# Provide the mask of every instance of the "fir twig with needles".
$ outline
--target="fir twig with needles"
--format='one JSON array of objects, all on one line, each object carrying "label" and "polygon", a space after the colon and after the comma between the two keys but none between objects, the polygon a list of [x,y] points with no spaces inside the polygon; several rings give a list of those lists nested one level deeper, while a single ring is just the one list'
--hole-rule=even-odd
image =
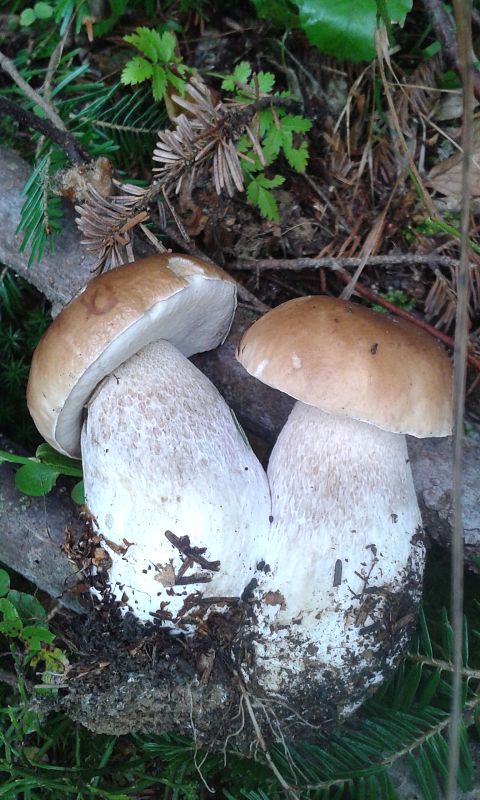
[{"label": "fir twig with needles", "polygon": [[[149,207],[160,195],[171,212],[172,206],[168,196],[172,193],[178,194],[183,188],[190,192],[200,175],[211,169],[215,191],[220,195],[224,190],[231,198],[236,190],[243,191],[244,185],[240,159],[252,160],[236,150],[235,143],[245,132],[261,164],[265,163],[258,138],[255,134],[255,116],[259,110],[275,105],[290,108],[298,108],[298,102],[292,99],[257,95],[253,101],[225,103],[213,100],[211,91],[197,75],[187,84],[185,97],[173,96],[172,100],[185,112],[176,117],[174,129],[161,131],[152,158],[158,165],[153,170],[156,178],[148,188],[142,190],[117,184],[118,188],[123,194],[103,197],[94,189],[90,190],[83,206],[76,206],[79,216],[78,225],[83,235],[83,243],[88,251],[97,254],[97,269],[115,265],[133,257],[131,235],[137,224],[152,244],[155,237],[143,224],[147,219]],[[182,233],[186,237],[179,220],[173,216]],[[156,245],[160,250],[163,246],[157,241]]]}]

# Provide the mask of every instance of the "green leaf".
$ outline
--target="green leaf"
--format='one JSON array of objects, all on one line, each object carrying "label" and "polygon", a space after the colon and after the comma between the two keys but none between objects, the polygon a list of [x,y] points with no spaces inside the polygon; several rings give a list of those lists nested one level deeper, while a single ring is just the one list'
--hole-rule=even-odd
[{"label": "green leaf", "polygon": [[285,155],[290,166],[296,171],[300,173],[305,171],[309,156],[308,150],[308,146],[306,142],[302,142],[297,149],[289,144],[283,147]]},{"label": "green leaf", "polygon": [[176,90],[177,94],[183,97],[185,91],[186,81],[168,69],[166,69],[165,72],[168,82],[173,85]]},{"label": "green leaf", "polygon": [[30,496],[42,496],[48,493],[53,487],[60,474],[60,472],[54,468],[36,461],[32,461],[20,467],[16,473],[15,478],[15,485],[18,490]]},{"label": "green leaf", "polygon": [[[259,91],[264,94],[270,94],[274,86],[275,82],[275,77],[272,73],[261,71],[257,73],[256,79],[257,77]],[[252,79],[252,87],[256,86],[255,85],[255,79]]]},{"label": "green leaf", "polygon": [[47,615],[45,610],[37,598],[27,593],[16,590],[11,590],[8,595],[8,599],[13,603],[22,621],[30,623],[35,620],[42,621],[46,620]]},{"label": "green leaf", "polygon": [[254,206],[258,207],[262,216],[272,221],[279,221],[279,216],[278,207],[274,197],[270,189],[280,185],[284,182],[284,178],[278,175],[271,179],[267,179],[264,175],[259,175],[254,177],[247,187],[247,196],[250,203]]},{"label": "green leaf", "polygon": [[299,115],[293,115],[287,114],[281,118],[280,126],[282,130],[294,133],[304,133],[309,131],[312,126],[311,120]]},{"label": "green leaf", "polygon": [[257,179],[258,182],[262,187],[270,189],[275,188],[283,184],[285,180],[284,176],[276,175],[271,179],[269,179],[263,175],[259,175]]},{"label": "green leaf", "polygon": [[162,67],[158,65],[154,65],[153,69],[152,88],[153,97],[157,102],[162,100],[166,87],[167,83],[167,79],[165,71]]},{"label": "green leaf", "polygon": [[42,649],[42,643],[50,644],[54,640],[55,636],[48,628],[36,625],[24,626],[22,633],[22,638],[26,640],[30,651],[37,652]]},{"label": "green leaf", "polygon": [[[377,24],[377,5],[375,0],[297,0],[300,18],[300,23],[310,42],[318,47],[323,52],[331,54],[340,59],[355,61],[372,59],[375,55],[374,35]],[[391,21],[403,24],[407,13],[411,10],[413,0],[386,0],[386,10]]]},{"label": "green leaf", "polygon": [[124,36],[124,41],[133,46],[154,63],[158,60],[157,41],[160,37],[157,31],[144,27],[137,27],[135,33]]},{"label": "green leaf", "polygon": [[121,82],[126,85],[136,85],[152,77],[153,73],[153,65],[145,59],[141,57],[134,57],[126,64],[121,74]]},{"label": "green leaf", "polygon": [[0,633],[8,637],[16,637],[20,635],[23,625],[17,610],[12,602],[6,598],[0,598],[0,612],[4,618],[0,622]]},{"label": "green leaf", "polygon": [[156,46],[159,60],[165,63],[171,62],[174,58],[174,54],[177,41],[175,35],[169,31],[165,31],[156,41]]},{"label": "green leaf", "polygon": [[84,505],[85,503],[84,485],[83,481],[79,481],[73,488],[71,492],[71,496],[73,501],[78,505]]},{"label": "green leaf", "polygon": [[0,569],[0,596],[5,596],[10,588],[10,578],[8,574],[4,569]]},{"label": "green leaf", "polygon": [[82,477],[82,470],[78,460],[71,458],[60,453],[55,450],[47,443],[43,443],[37,447],[36,453],[36,457],[46,465],[53,467],[63,474],[66,475],[76,477]]},{"label": "green leaf", "polygon": [[22,26],[27,27],[31,25],[35,22],[37,18],[35,12],[32,8],[27,8],[22,11],[20,18],[20,23]]},{"label": "green leaf", "polygon": [[262,141],[261,144],[265,159],[267,164],[270,164],[278,155],[282,146],[283,140],[283,136],[281,128],[277,126],[273,123],[268,132]]},{"label": "green leaf", "polygon": [[41,0],[34,5],[34,11],[38,19],[43,19],[43,20],[51,18],[53,15],[53,9],[51,5]]},{"label": "green leaf", "polygon": [[238,84],[247,84],[251,73],[251,65],[246,61],[241,61],[235,68],[232,74],[225,76],[220,87],[227,91],[234,91],[238,88]]}]

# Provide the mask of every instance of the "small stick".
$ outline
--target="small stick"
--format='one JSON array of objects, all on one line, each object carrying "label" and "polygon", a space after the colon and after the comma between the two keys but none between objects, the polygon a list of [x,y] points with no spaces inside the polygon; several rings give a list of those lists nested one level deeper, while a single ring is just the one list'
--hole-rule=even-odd
[{"label": "small stick", "polygon": [[4,70],[12,79],[15,83],[32,102],[40,107],[53,125],[60,131],[66,131],[66,127],[63,121],[48,102],[25,81],[16,68],[14,64],[4,53],[0,51],[0,68]]},{"label": "small stick", "polygon": [[[335,271],[342,269],[356,268],[363,262],[363,258],[347,257],[332,257],[328,257],[281,259],[252,259],[248,258],[238,259],[229,266],[234,269],[252,271],[272,269],[270,270],[278,270],[301,271],[305,269],[317,269],[326,268]],[[371,256],[365,261],[366,266],[388,266],[397,265],[414,266],[442,267],[449,268],[456,267],[458,260],[446,256],[442,256],[434,253],[425,255],[403,254],[395,254]]]},{"label": "small stick", "polygon": [[0,111],[15,119],[21,126],[32,128],[47,137],[61,148],[65,153],[73,164],[77,165],[81,165],[88,161],[89,157],[82,149],[73,136],[64,127],[60,128],[54,125],[51,120],[42,118],[5,97],[0,97]]}]

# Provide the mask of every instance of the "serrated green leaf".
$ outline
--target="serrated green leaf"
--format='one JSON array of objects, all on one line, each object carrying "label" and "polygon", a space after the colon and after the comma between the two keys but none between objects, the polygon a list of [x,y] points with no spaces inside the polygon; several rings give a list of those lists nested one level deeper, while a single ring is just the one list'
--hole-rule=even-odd
[{"label": "serrated green leaf", "polygon": [[153,66],[150,62],[143,58],[138,56],[131,59],[125,66],[121,74],[121,82],[126,85],[136,85],[152,77],[153,73]]},{"label": "serrated green leaf", "polygon": [[159,32],[144,26],[142,27],[137,27],[134,33],[124,36],[124,41],[137,49],[151,61],[156,63],[158,60],[158,47],[161,46],[161,38]]},{"label": "serrated green leaf", "polygon": [[[273,73],[261,71],[257,73],[256,79],[258,83],[258,88],[261,93],[266,94],[270,94],[274,86],[275,82],[275,77]],[[256,80],[252,79],[252,87],[256,86],[255,85],[255,81]]]},{"label": "serrated green leaf", "polygon": [[78,505],[84,505],[85,503],[84,485],[83,481],[79,481],[73,488],[71,492],[71,497],[74,502]]},{"label": "serrated green leaf", "polygon": [[283,184],[286,179],[282,176],[277,174],[273,178],[269,179],[264,175],[259,175],[256,179],[259,185],[264,188],[270,189],[275,188]]},{"label": "serrated green leaf", "polygon": [[[265,176],[256,176],[247,187],[247,196],[251,204],[259,208],[261,214],[267,219],[274,221],[279,221],[279,216],[278,207],[274,197],[269,187],[262,185],[262,178]],[[280,176],[276,176],[282,184],[284,179]],[[266,178],[263,183],[267,182]],[[279,185],[278,183],[273,185]]]},{"label": "serrated green leaf", "polygon": [[[377,4],[374,0],[316,0],[295,0],[299,10],[300,24],[311,43],[318,47],[321,51],[335,56],[340,59],[345,59],[353,61],[370,60],[375,56],[374,35],[377,23]],[[413,0],[386,0],[386,7],[390,21],[403,24],[407,13],[411,10]]]},{"label": "serrated green leaf", "polygon": [[308,161],[309,155],[308,150],[308,146],[306,142],[302,142],[298,148],[296,148],[290,145],[286,146],[284,144],[284,152],[289,164],[295,171],[300,173],[305,171]]},{"label": "serrated green leaf", "polygon": [[37,18],[33,8],[27,8],[22,11],[20,18],[20,26],[27,27],[31,25],[35,22]]},{"label": "serrated green leaf", "polygon": [[281,126],[282,130],[289,131],[293,133],[304,133],[309,131],[312,126],[312,121],[300,115],[295,115],[287,114],[281,118]]},{"label": "serrated green leaf", "polygon": [[22,632],[22,638],[26,640],[30,651],[37,652],[41,650],[42,644],[49,644],[54,640],[55,636],[47,627],[35,625],[24,626]]},{"label": "serrated green leaf", "polygon": [[30,623],[35,620],[44,621],[47,617],[46,612],[42,605],[36,597],[27,593],[16,590],[11,590],[8,595],[8,599],[13,603],[23,623]]},{"label": "serrated green leaf", "polygon": [[8,637],[16,637],[20,635],[23,627],[23,624],[17,611],[13,603],[8,598],[0,598],[0,613],[2,616],[0,623],[0,633]]},{"label": "serrated green leaf", "polygon": [[18,469],[15,475],[15,485],[18,490],[30,496],[42,496],[48,493],[53,487],[60,474],[60,472],[54,468],[36,461],[31,461]]},{"label": "serrated green leaf", "polygon": [[185,91],[186,81],[178,75],[177,75],[167,68],[165,72],[168,82],[173,85],[176,90],[177,94],[183,97]]},{"label": "serrated green leaf", "polygon": [[[233,72],[233,83],[237,82],[246,85],[251,75],[252,70],[250,65],[247,61],[243,61],[237,64]],[[235,86],[232,87],[235,88]]]},{"label": "serrated green leaf", "polygon": [[267,165],[271,163],[278,155],[282,146],[283,136],[281,129],[275,125],[272,125],[263,139],[261,143],[262,149]]},{"label": "serrated green leaf", "polygon": [[37,18],[43,20],[51,18],[53,15],[53,9],[51,5],[41,0],[35,4],[33,8]]},{"label": "serrated green leaf", "polygon": [[154,99],[158,102],[162,100],[166,88],[167,82],[167,77],[164,68],[157,64],[158,65],[154,65],[153,71],[152,82],[152,91]]},{"label": "serrated green leaf", "polygon": [[159,38],[157,45],[157,50],[160,61],[167,63],[174,60],[174,54],[177,42],[175,35],[169,31],[165,31]]},{"label": "serrated green leaf", "polygon": [[10,586],[10,578],[8,573],[4,570],[0,568],[0,596],[4,596],[8,593]]}]

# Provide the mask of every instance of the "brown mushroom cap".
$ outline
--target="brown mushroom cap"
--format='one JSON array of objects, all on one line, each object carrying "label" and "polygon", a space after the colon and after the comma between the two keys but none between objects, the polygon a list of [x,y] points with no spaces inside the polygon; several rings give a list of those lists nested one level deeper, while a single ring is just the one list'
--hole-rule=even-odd
[{"label": "brown mushroom cap", "polygon": [[268,385],[280,390],[303,402],[328,412],[370,423],[391,432],[406,433],[419,437],[449,435],[452,427],[452,380],[450,360],[436,340],[409,322],[374,311],[354,303],[324,296],[309,296],[290,301],[270,311],[246,331],[238,347],[237,358],[249,373]]},{"label": "brown mushroom cap", "polygon": [[186,255],[160,254],[118,267],[95,278],[63,309],[41,339],[33,355],[27,391],[27,404],[38,430],[51,445],[62,453],[76,457],[80,457],[80,436],[84,406],[97,385],[117,367],[146,345],[161,338],[169,341],[187,356],[214,348],[223,341],[231,325],[236,303],[236,285],[232,278],[219,268]]}]

